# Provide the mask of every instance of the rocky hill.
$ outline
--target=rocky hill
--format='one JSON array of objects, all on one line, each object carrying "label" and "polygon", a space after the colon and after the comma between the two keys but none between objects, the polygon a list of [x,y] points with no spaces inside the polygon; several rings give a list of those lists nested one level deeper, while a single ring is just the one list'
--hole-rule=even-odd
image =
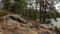
[{"label": "rocky hill", "polygon": [[15,14],[9,14],[7,15],[6,15],[0,18],[0,34],[57,34],[56,30],[55,30],[54,26],[50,25],[37,23],[37,22],[31,19],[24,18],[19,15]]}]

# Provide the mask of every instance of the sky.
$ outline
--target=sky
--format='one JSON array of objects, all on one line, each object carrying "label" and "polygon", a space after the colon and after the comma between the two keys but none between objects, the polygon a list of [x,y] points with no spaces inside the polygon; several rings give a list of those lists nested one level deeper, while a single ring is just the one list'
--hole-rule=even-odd
[{"label": "sky", "polygon": [[[40,6],[39,3],[37,5],[35,0],[31,0],[26,2],[29,4],[27,6],[28,8],[33,7],[31,8],[36,9],[36,5],[37,7],[37,9],[38,11]],[[31,1],[31,2],[30,3],[30,1]],[[31,4],[33,5],[30,5]]]},{"label": "sky", "polygon": [[[37,1],[33,0],[27,1],[28,4],[27,7],[30,8],[29,2],[30,3],[33,5],[30,7],[33,7],[35,10],[36,8],[36,3],[35,2]],[[54,6],[59,13],[60,11],[60,2],[58,2],[54,1]],[[38,3],[37,6],[38,11],[40,6]],[[31,1],[32,2],[30,2],[30,1]]]},{"label": "sky", "polygon": [[59,2],[54,5],[54,6],[59,13],[60,11],[60,2]]}]

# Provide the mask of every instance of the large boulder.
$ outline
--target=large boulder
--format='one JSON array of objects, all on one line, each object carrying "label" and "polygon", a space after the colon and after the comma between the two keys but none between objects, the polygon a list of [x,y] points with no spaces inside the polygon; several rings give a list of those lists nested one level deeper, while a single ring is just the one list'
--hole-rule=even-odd
[{"label": "large boulder", "polygon": [[25,21],[24,18],[23,19],[20,15],[14,14],[9,14],[7,15],[3,17],[1,17],[5,20],[11,20],[9,19],[19,22],[26,23],[26,19]]}]

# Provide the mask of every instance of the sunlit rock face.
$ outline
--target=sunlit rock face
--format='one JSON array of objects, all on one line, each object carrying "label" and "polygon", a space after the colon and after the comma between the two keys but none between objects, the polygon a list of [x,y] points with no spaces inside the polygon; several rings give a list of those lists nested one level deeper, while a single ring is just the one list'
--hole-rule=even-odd
[{"label": "sunlit rock face", "polygon": [[10,14],[8,15],[7,15],[1,18],[4,18],[4,20],[12,20],[25,23],[27,21],[20,16],[16,14]]}]

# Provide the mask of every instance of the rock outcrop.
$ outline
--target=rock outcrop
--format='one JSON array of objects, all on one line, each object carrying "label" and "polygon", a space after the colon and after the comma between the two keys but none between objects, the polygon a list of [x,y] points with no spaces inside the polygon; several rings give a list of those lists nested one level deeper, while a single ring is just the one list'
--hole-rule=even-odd
[{"label": "rock outcrop", "polygon": [[[28,21],[28,22],[27,24],[27,20],[23,18],[16,14],[10,14],[2,17],[1,16],[0,23],[0,34],[57,34],[55,30],[54,26],[45,24],[37,24],[35,21],[31,22],[30,21],[32,20]],[[38,25],[38,26],[37,27],[37,25]]]}]

